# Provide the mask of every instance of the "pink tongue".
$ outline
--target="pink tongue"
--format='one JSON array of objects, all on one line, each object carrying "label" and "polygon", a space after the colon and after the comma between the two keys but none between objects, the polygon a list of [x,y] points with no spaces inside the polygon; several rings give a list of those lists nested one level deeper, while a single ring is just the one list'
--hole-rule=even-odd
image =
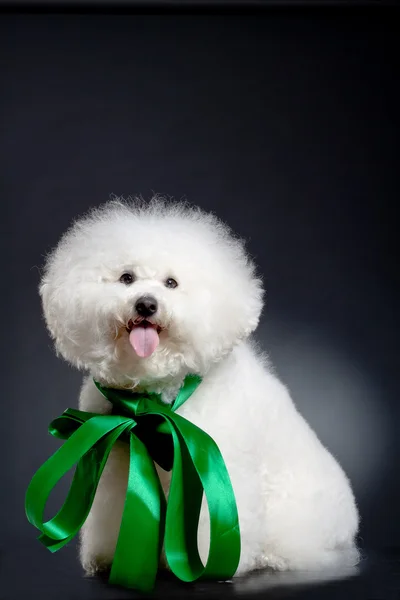
[{"label": "pink tongue", "polygon": [[132,330],[129,335],[129,340],[134,350],[139,357],[145,358],[151,356],[157,347],[159,343],[159,337],[157,331],[152,327],[135,326]]}]

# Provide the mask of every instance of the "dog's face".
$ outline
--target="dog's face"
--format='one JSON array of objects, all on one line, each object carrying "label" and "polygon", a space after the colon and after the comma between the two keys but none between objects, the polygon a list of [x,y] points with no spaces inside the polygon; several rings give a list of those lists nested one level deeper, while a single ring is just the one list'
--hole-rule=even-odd
[{"label": "dog's face", "polygon": [[75,223],[49,257],[40,288],[46,321],[59,353],[75,366],[90,371],[94,377],[110,385],[133,385],[183,376],[189,372],[204,374],[209,367],[228,353],[238,341],[249,335],[257,325],[262,307],[262,288],[241,242],[232,237],[228,229],[212,216],[174,204],[152,203],[146,208],[112,202]]}]

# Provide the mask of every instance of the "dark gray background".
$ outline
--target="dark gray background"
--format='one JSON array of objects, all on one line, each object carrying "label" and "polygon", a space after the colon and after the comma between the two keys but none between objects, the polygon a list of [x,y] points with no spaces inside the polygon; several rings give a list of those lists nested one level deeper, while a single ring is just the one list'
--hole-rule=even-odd
[{"label": "dark gray background", "polygon": [[[2,15],[0,22],[1,90],[2,305],[3,412],[1,422],[4,448],[1,526],[2,578],[14,581],[6,597],[16,597],[31,590],[53,598],[57,584],[65,597],[108,597],[110,590],[81,579],[73,545],[52,556],[35,541],[36,533],[24,516],[24,493],[32,474],[59,445],[47,432],[47,423],[67,407],[76,405],[81,376],[55,357],[42,320],[37,288],[42,259],[74,217],[109,198],[109,194],[151,196],[152,191],[186,199],[216,213],[246,239],[267,284],[267,306],[257,334],[300,409],[351,477],[362,517],[361,540],[364,547],[379,552],[399,545],[399,386],[397,220],[395,210],[399,195],[399,166],[398,13],[392,12],[287,11],[252,15]],[[57,492],[54,508],[66,491],[66,482]]]}]

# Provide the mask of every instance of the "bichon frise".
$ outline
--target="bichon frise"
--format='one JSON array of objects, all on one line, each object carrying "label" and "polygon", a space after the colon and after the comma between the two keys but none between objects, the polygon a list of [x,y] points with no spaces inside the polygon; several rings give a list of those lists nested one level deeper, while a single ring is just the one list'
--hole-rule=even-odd
[{"label": "bichon frise", "polygon": [[[80,396],[80,409],[107,414],[111,405],[93,384],[93,377],[105,386],[157,392],[167,404],[174,399],[187,373],[199,374],[204,379],[193,395],[177,412],[209,434],[219,446],[232,482],[238,508],[241,537],[241,556],[237,575],[268,566],[280,570],[312,570],[355,565],[360,558],[355,542],[358,526],[358,512],[350,485],[345,473],[298,412],[285,386],[272,373],[267,360],[249,338],[258,323],[262,307],[263,285],[241,241],[214,216],[184,205],[156,198],[148,204],[115,200],[93,211],[75,223],[48,258],[40,288],[45,318],[58,353],[73,365],[87,372]],[[125,497],[128,468],[128,445],[120,441],[111,452],[90,513],[81,532],[81,561],[87,574],[109,567],[113,559]],[[199,552],[203,559],[208,555],[208,521],[204,509],[199,524]],[[159,470],[163,487],[167,493],[170,474]]]}]

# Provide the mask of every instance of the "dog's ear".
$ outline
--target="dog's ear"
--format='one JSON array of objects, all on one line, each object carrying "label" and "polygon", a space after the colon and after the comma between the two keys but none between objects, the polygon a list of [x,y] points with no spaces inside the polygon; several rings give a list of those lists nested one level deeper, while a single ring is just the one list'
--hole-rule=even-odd
[{"label": "dog's ear", "polygon": [[248,320],[247,325],[245,328],[244,336],[247,337],[255,330],[258,325],[264,305],[264,293],[263,280],[259,277],[252,277],[249,289],[247,308],[247,316]]},{"label": "dog's ear", "polygon": [[257,327],[262,313],[264,302],[263,303],[264,295],[263,281],[257,274],[253,264],[249,264],[247,272],[243,282],[237,282],[236,300],[235,302],[237,318],[236,322],[238,327],[237,336],[240,339],[244,339],[251,335]]},{"label": "dog's ear", "polygon": [[41,299],[43,316],[49,334],[55,343],[57,339],[57,328],[58,330],[57,321],[57,303],[55,300],[54,286],[45,276],[40,283],[38,291]]},{"label": "dog's ear", "polygon": [[51,334],[49,324],[48,314],[49,302],[50,290],[50,286],[46,279],[42,278],[38,288],[40,299],[41,297],[42,309],[44,318],[47,326]]}]

